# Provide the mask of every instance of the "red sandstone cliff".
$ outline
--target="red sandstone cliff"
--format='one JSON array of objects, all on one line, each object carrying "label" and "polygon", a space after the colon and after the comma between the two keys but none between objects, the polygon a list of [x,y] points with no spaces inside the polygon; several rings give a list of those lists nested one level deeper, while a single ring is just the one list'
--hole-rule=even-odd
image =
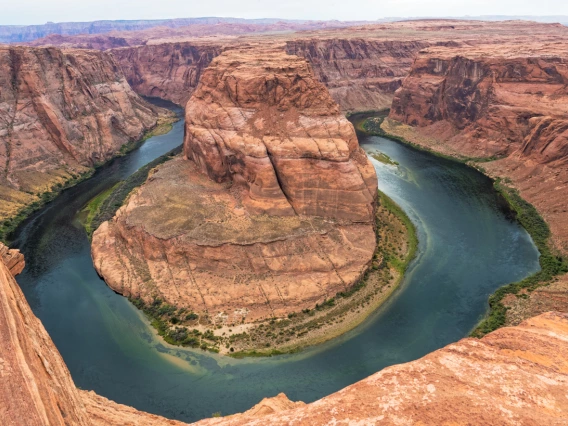
[{"label": "red sandstone cliff", "polygon": [[112,50],[112,54],[120,65],[129,83],[137,93],[147,96],[158,97],[169,100],[184,107],[197,86],[203,70],[209,65],[213,58],[221,53],[222,48],[220,44],[212,43],[168,43]]},{"label": "red sandstone cliff", "polygon": [[16,212],[18,208],[35,200],[37,194],[50,190],[53,185],[62,183],[68,178],[114,156],[125,143],[138,139],[157,122],[158,110],[144,101],[132,91],[115,61],[107,54],[95,51],[63,51],[53,48],[2,47],[0,53],[0,213],[4,217]]},{"label": "red sandstone cliff", "polygon": [[286,49],[288,53],[304,57],[309,61],[318,77],[328,88],[335,101],[342,106],[343,111],[359,111],[373,109],[385,109],[390,107],[392,100],[393,93],[401,86],[402,80],[407,74],[418,51],[431,44],[427,41],[419,41],[377,40],[356,38],[344,39],[322,39],[315,37],[311,39],[300,39],[287,42]]},{"label": "red sandstone cliff", "polygon": [[115,291],[150,302],[156,297],[178,307],[209,315],[213,322],[240,323],[285,316],[289,313],[312,307],[355,283],[370,264],[375,248],[374,217],[377,183],[374,169],[359,146],[353,127],[342,115],[324,86],[317,81],[306,61],[281,49],[231,49],[215,59],[203,74],[200,84],[187,105],[184,153],[189,160],[175,159],[161,166],[118,212],[114,220],[105,223],[93,234],[92,251],[95,267]]},{"label": "red sandstone cliff", "polygon": [[[459,50],[430,48],[419,55],[401,89],[396,93],[389,119],[410,125],[413,129],[407,128],[407,138],[448,154],[465,157],[502,158],[482,165],[492,175],[508,178],[521,192],[522,196],[537,207],[549,223],[558,249],[568,253],[568,215],[564,193],[568,188],[568,52],[562,45],[547,45],[539,42],[522,46],[498,46],[488,45]],[[403,127],[390,125],[388,130],[396,133],[405,131]]]}]

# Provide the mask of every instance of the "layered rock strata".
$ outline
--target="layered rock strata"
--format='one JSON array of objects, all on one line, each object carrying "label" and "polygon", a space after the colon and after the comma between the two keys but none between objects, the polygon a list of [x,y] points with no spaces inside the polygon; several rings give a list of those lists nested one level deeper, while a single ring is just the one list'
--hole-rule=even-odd
[{"label": "layered rock strata", "polygon": [[[483,168],[491,174],[509,179],[520,191],[522,196],[536,207],[550,224],[555,244],[563,253],[568,253],[568,213],[564,194],[568,188],[568,93],[566,89],[568,81],[568,51],[561,46],[536,43],[523,46],[481,46],[459,50],[431,48],[420,54],[402,88],[396,93],[390,116],[393,122],[386,124],[393,133],[405,134],[412,141],[451,155],[498,160],[483,164]],[[412,127],[397,126],[395,122],[402,122]]]},{"label": "layered rock strata", "polygon": [[12,275],[22,271],[24,263],[23,255],[17,250],[9,249],[0,243],[1,258],[0,264],[0,423],[4,426],[83,426],[135,425],[140,426],[183,425],[183,423],[169,420],[112,402],[95,394],[77,389],[61,356],[40,321],[36,318]]},{"label": "layered rock strata", "polygon": [[[568,51],[563,44],[554,43],[528,42],[524,45],[481,45],[464,49],[429,48],[419,55],[401,89],[396,93],[389,119],[382,125],[386,131],[404,137],[410,141],[446,154],[483,162],[478,165],[492,177],[504,179],[507,184],[519,190],[521,196],[535,206],[550,226],[552,246],[562,255],[568,255],[568,209],[565,195],[568,190],[568,79]],[[566,275],[550,286],[518,297],[510,295],[502,301],[508,307],[507,320],[508,324],[516,324],[524,318],[553,309],[563,310],[567,307]]]},{"label": "layered rock strata", "polygon": [[61,186],[68,179],[114,156],[125,143],[136,140],[157,123],[158,110],[143,100],[133,92],[113,58],[103,52],[78,50],[66,51],[50,48],[0,47],[0,219],[17,212],[22,206],[37,200],[39,195],[57,185]]},{"label": "layered rock strata", "polygon": [[394,93],[401,85],[403,79],[407,74],[418,51],[430,45],[428,41],[371,40],[354,38],[350,39],[319,39],[315,37],[311,39],[301,39],[288,41],[286,45],[287,52],[308,59],[318,77],[328,88],[335,101],[341,105],[342,110],[351,112],[373,109],[386,109],[390,107]]},{"label": "layered rock strata", "polygon": [[352,126],[342,115],[324,86],[318,82],[305,60],[279,50],[238,49],[228,51],[215,59],[202,76],[200,85],[186,106],[185,159],[179,158],[162,165],[118,212],[114,220],[105,223],[93,234],[92,251],[95,267],[114,290],[132,298],[141,298],[147,303],[158,297],[170,304],[203,313],[224,323],[247,322],[277,317],[315,305],[348,288],[360,278],[372,260],[375,246],[374,217],[376,202],[377,181],[374,169],[359,146]]},{"label": "layered rock strata", "polygon": [[214,57],[218,56],[222,50],[222,43],[213,43],[188,42],[184,43],[167,43],[112,50],[112,54],[119,64],[132,88],[137,92],[146,96],[157,97],[168,100],[184,107],[197,86],[202,74]]}]

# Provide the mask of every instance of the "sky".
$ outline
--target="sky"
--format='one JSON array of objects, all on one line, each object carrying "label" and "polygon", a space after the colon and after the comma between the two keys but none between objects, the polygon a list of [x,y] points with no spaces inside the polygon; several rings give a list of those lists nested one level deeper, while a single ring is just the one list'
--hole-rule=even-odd
[{"label": "sky", "polygon": [[266,18],[336,20],[374,20],[386,17],[417,17],[483,15],[568,15],[568,0],[391,0],[204,0],[0,0],[0,25],[17,25],[42,24],[48,21],[59,22],[128,19],[154,19],[210,16],[248,18]]}]

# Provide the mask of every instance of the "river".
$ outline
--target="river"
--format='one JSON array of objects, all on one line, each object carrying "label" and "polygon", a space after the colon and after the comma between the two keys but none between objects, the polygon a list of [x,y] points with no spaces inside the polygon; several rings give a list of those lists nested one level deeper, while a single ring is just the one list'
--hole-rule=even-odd
[{"label": "river", "polygon": [[487,310],[487,297],[502,285],[522,278],[538,270],[538,252],[525,230],[509,218],[508,210],[488,179],[473,169],[380,137],[360,136],[360,143],[367,152],[381,151],[400,164],[396,167],[372,160],[377,171],[380,189],[401,205],[416,225],[420,242],[418,253],[400,287],[387,303],[358,328],[331,342],[295,354],[269,358],[236,360],[200,351],[170,347],[159,340],[143,316],[126,299],[110,290],[98,276],[92,265],[89,242],[77,218],[79,211],[93,197],[131,174],[146,163],[179,145],[183,138],[183,121],[179,121],[168,134],[148,139],[140,148],[100,168],[92,178],[66,191],[22,224],[14,235],[14,244],[25,254],[27,266],[17,279],[35,314],[40,318],[62,355],[78,387],[94,391],[113,400],[146,411],[185,421],[194,421],[220,411],[224,415],[246,410],[263,398],[285,392],[290,399],[311,402],[368,376],[390,365],[413,360],[467,335]]}]

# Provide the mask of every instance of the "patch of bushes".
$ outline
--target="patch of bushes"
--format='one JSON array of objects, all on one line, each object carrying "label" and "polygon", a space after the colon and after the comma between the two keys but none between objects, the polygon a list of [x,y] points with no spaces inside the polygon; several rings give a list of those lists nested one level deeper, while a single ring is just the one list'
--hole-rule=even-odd
[{"label": "patch of bushes", "polygon": [[38,194],[39,199],[20,209],[17,214],[5,220],[0,225],[0,241],[7,245],[10,245],[10,236],[21,223],[33,213],[54,199],[64,190],[76,185],[92,176],[95,170],[90,170],[84,173],[76,175],[73,175],[63,183],[58,183],[53,185],[50,191],[48,191]]},{"label": "patch of bushes", "polygon": [[113,218],[117,211],[124,203],[130,193],[135,189],[143,184],[147,180],[150,170],[171,159],[182,151],[182,146],[179,146],[142,167],[124,181],[120,182],[115,186],[110,194],[101,202],[97,212],[90,222],[90,229],[87,230],[89,237],[92,237],[92,233],[104,222]]},{"label": "patch of bushes", "polygon": [[529,233],[540,253],[539,261],[541,270],[530,276],[518,282],[512,283],[498,289],[489,299],[489,312],[487,316],[475,329],[471,334],[472,337],[481,337],[505,325],[507,309],[501,300],[508,294],[517,294],[524,289],[530,292],[539,287],[548,284],[554,277],[568,272],[568,262],[558,254],[554,253],[549,244],[550,230],[547,224],[534,207],[520,196],[517,190],[504,185],[500,179],[494,183],[496,190],[500,192],[515,213],[517,220]]}]

